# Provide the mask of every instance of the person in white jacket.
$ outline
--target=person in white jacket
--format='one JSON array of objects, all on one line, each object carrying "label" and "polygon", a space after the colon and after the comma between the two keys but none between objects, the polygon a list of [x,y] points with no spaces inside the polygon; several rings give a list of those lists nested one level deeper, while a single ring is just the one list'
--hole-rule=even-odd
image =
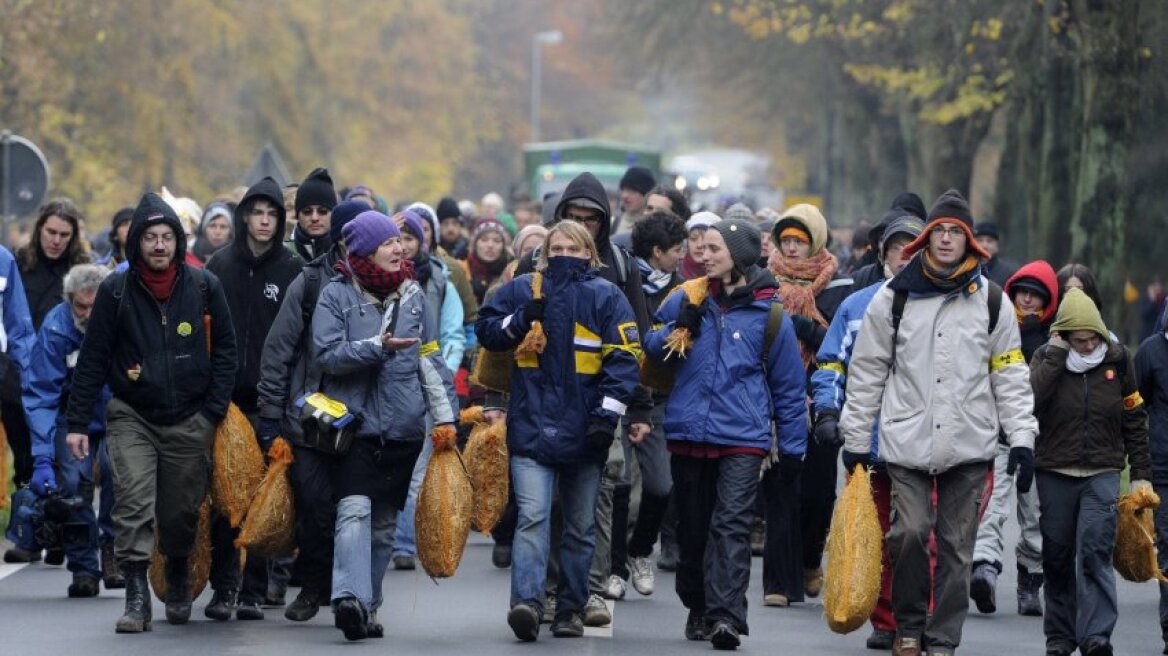
[{"label": "person in white jacket", "polygon": [[[868,460],[872,447],[871,425],[878,420],[880,449],[891,480],[894,521],[887,536],[893,570],[892,605],[898,629],[892,653],[907,656],[952,654],[959,644],[967,612],[970,569],[983,487],[996,452],[999,429],[1005,433],[1011,446],[1010,472],[1017,471],[1018,488],[1025,491],[1033,481],[1033,448],[1038,426],[1033,416],[1033,397],[1011,301],[982,274],[981,265],[987,255],[974,240],[969,206],[957,191],[949,190],[935,201],[924,232],[904,250],[911,262],[876,294],[866,313],[848,370],[849,382],[839,427],[845,442],[842,462],[850,470]],[[935,531],[937,546],[936,581],[930,576],[928,546],[930,531]],[[936,591],[932,617],[928,616],[930,596]],[[936,488],[936,507],[930,497]]]}]

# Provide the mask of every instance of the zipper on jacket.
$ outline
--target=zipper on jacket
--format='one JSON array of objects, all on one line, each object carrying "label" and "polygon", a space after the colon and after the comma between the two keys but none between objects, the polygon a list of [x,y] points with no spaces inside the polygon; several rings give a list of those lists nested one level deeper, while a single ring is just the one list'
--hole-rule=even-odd
[{"label": "zipper on jacket", "polygon": [[[169,342],[168,338],[166,310],[141,279],[138,278],[139,285],[145,290],[159,312],[161,320],[164,354],[168,351]],[[168,403],[168,409],[172,414],[177,406],[175,395],[169,357],[164,357],[165,363],[166,398]],[[170,296],[167,303],[174,298],[174,294],[178,291],[178,276],[172,285]]]}]

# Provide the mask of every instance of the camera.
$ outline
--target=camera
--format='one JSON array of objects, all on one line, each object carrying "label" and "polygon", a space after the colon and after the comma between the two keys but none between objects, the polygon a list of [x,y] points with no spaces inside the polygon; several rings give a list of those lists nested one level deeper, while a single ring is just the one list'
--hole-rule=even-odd
[{"label": "camera", "polygon": [[13,495],[12,518],[6,536],[17,546],[28,551],[38,551],[42,549],[68,549],[87,546],[95,540],[92,528],[87,522],[75,521],[76,514],[86,506],[84,500],[77,496],[65,497],[55,490],[44,496],[38,496],[30,488],[22,488]]}]

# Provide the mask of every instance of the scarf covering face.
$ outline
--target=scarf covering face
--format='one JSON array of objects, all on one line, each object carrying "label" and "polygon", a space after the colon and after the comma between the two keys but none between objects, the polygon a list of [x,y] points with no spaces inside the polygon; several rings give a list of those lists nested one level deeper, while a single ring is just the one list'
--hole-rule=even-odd
[{"label": "scarf covering face", "polygon": [[980,259],[974,253],[967,253],[962,261],[950,267],[941,267],[935,261],[927,249],[922,252],[921,259],[922,271],[925,277],[939,290],[947,293],[963,287],[973,278],[980,274],[979,267]]},{"label": "scarf covering face", "polygon": [[668,272],[658,270],[652,267],[647,261],[636,257],[636,261],[642,277],[642,286],[645,293],[651,296],[658,293],[667,286],[672,279],[673,274]]},{"label": "scarf covering face", "polygon": [[387,271],[373,263],[370,259],[356,256],[349,254],[345,260],[337,263],[335,270],[347,277],[352,276],[363,289],[382,301],[391,293],[397,290],[407,280],[415,278],[412,260],[401,259],[401,266],[398,271],[394,272]]},{"label": "scarf covering face", "polygon": [[[769,267],[779,282],[778,293],[785,310],[789,313],[802,315],[826,328],[828,323],[817,308],[816,298],[827,286],[833,278],[838,268],[838,260],[829,250],[823,249],[811,257],[795,259],[784,256],[777,248],[771,255]],[[816,351],[801,341],[799,341],[801,358],[805,367],[815,366]]]},{"label": "scarf covering face", "polygon": [[1066,365],[1067,370],[1076,374],[1082,374],[1100,365],[1103,361],[1108,351],[1108,344],[1106,336],[1098,347],[1089,354],[1084,356],[1080,354],[1073,348],[1068,349],[1068,354]]},{"label": "scarf covering face", "polygon": [[415,274],[415,278],[424,290],[432,277],[433,269],[433,265],[428,255],[420,251],[416,259],[411,261]]},{"label": "scarf covering face", "polygon": [[137,269],[140,277],[154,297],[161,302],[168,301],[173,291],[178,269],[177,261],[173,259],[168,267],[162,271],[156,271],[150,268],[145,261],[140,259]]}]

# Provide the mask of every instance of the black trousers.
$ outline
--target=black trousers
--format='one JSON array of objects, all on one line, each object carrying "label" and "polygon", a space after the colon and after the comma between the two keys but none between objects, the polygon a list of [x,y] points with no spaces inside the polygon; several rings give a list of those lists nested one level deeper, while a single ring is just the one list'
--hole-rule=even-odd
[{"label": "black trousers", "polygon": [[799,513],[802,537],[802,567],[806,569],[820,568],[836,497],[837,467],[839,448],[821,446],[810,436],[804,463],[804,471],[802,475]]},{"label": "black trousers", "polygon": [[31,437],[29,428],[26,421],[22,403],[0,402],[0,420],[4,427],[8,444],[13,454],[14,474],[13,482],[18,487],[27,484],[31,479],[33,467],[33,459],[31,453]]},{"label": "black trousers", "polygon": [[294,459],[290,470],[296,514],[296,532],[298,552],[293,568],[294,576],[300,580],[304,590],[312,591],[324,598],[330,598],[332,586],[333,542],[335,525],[336,503],[333,492],[333,472],[336,462],[334,457],[311,448],[293,445]]},{"label": "black trousers", "polygon": [[808,476],[808,472],[792,468],[784,469],[777,464],[765,472],[761,482],[766,532],[763,562],[763,574],[764,594],[780,594],[786,596],[790,602],[804,602],[802,545],[803,541],[802,525],[800,519],[802,482]]}]

